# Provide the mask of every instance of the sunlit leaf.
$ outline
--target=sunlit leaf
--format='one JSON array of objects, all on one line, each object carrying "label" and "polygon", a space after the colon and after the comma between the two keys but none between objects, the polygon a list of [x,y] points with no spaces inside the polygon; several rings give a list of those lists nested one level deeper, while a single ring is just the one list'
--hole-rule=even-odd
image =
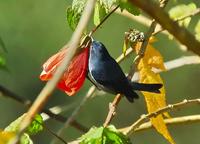
[{"label": "sunlit leaf", "polygon": [[[20,140],[20,144],[33,144],[33,143],[29,135],[32,135],[37,133],[41,131],[42,129],[43,131],[43,125],[42,127],[43,121],[41,116],[37,114],[32,122],[29,126],[26,131],[22,136]],[[4,132],[9,133],[14,133],[18,131],[19,129],[19,127],[23,119],[26,115],[27,114],[24,114],[18,118],[14,121],[8,126],[4,129]]]},{"label": "sunlit leaf", "polygon": [[200,19],[195,27],[195,35],[196,39],[200,41]]},{"label": "sunlit leaf", "polygon": [[88,132],[79,139],[81,140],[80,144],[131,144],[130,140],[126,136],[119,132],[118,132],[114,126],[109,126],[105,128],[103,127],[93,127],[88,131],[90,132]]},{"label": "sunlit leaf", "polygon": [[99,24],[106,15],[107,14],[106,11],[105,7],[104,7],[97,1],[95,6],[94,17],[94,24],[97,25]]},{"label": "sunlit leaf", "polygon": [[[191,3],[187,5],[183,4],[178,5],[174,7],[169,10],[169,14],[172,19],[176,20],[185,16],[191,13],[196,10],[196,6],[195,3]],[[179,25],[186,27],[188,27],[189,23],[190,23],[191,17],[187,17],[189,18],[185,18],[184,20],[179,21]]]},{"label": "sunlit leaf", "polygon": [[67,10],[67,20],[68,24],[72,30],[76,30],[75,29],[80,19],[81,15],[81,14],[76,11],[76,9],[72,9],[72,7],[68,7]]},{"label": "sunlit leaf", "polygon": [[42,127],[43,121],[42,116],[38,114],[37,114],[32,122],[27,129],[27,133],[31,135],[37,134],[39,132],[43,130],[43,125]]},{"label": "sunlit leaf", "polygon": [[80,19],[82,13],[84,9],[85,5],[87,1],[88,0],[73,0],[72,4],[71,6],[67,8],[67,21],[69,25],[72,30],[76,30],[75,29]]},{"label": "sunlit leaf", "polygon": [[128,43],[126,39],[125,38],[123,45],[123,52],[124,55],[125,57],[126,53],[128,47]]},{"label": "sunlit leaf", "polygon": [[[159,74],[154,73],[152,70],[152,68],[156,68],[158,69],[165,70],[164,64],[162,56],[152,45],[148,44],[144,57],[141,59],[138,65],[138,68],[140,76],[140,82],[143,83],[162,83],[163,85],[164,86],[160,89],[161,93],[159,94],[152,93],[148,92],[142,92],[145,97],[146,105],[147,103],[147,108],[149,113],[154,112],[160,108],[166,106],[166,99],[164,83],[163,83],[162,79]],[[151,119],[152,124],[158,132],[164,136],[171,144],[173,144],[175,143],[172,138],[164,122],[164,118],[161,114],[156,117]],[[138,52],[140,47],[139,44],[136,48],[137,53]],[[169,117],[169,114],[167,113],[163,114],[167,117]]]},{"label": "sunlit leaf", "polygon": [[105,8],[107,14],[110,10],[111,10],[112,6],[117,5],[119,2],[119,0],[98,0],[103,7]]},{"label": "sunlit leaf", "polygon": [[30,137],[27,133],[24,133],[21,138],[20,140],[20,144],[33,144],[33,142]]},{"label": "sunlit leaf", "polygon": [[[36,115],[34,119],[27,129],[26,133],[30,134],[33,135],[31,134],[35,134],[37,133],[43,129],[42,125],[43,123],[42,117],[40,115]],[[19,130],[19,126],[23,119],[26,115],[27,114],[24,114],[18,118],[10,124],[8,125],[10,126],[8,126],[3,130],[8,131],[15,132]]]},{"label": "sunlit leaf", "polygon": [[13,132],[1,131],[0,129],[0,144],[5,144],[16,134]]},{"label": "sunlit leaf", "polygon": [[130,13],[134,15],[139,15],[140,13],[139,9],[136,7],[131,3],[127,0],[120,0],[119,4],[122,11],[125,9]]}]

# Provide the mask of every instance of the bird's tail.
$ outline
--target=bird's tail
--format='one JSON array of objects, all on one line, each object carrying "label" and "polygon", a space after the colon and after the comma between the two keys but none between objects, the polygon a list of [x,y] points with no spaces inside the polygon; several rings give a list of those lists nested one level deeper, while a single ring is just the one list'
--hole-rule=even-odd
[{"label": "bird's tail", "polygon": [[133,103],[134,101],[134,99],[138,99],[139,97],[137,93],[135,92],[133,91],[135,90],[127,90],[124,94],[126,98],[127,98],[129,102]]},{"label": "bird's tail", "polygon": [[152,92],[156,93],[160,93],[160,90],[159,90],[163,85],[158,83],[154,84],[139,83],[132,82],[131,84],[133,89],[135,90],[142,91]]}]

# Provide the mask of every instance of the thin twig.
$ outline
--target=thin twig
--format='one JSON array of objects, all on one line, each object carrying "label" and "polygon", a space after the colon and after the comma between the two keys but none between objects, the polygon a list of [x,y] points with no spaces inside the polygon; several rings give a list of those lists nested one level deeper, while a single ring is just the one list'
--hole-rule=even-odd
[{"label": "thin twig", "polygon": [[62,143],[67,144],[67,143],[63,138],[59,136],[50,129],[47,127],[43,125],[45,129],[55,137],[62,142]]},{"label": "thin twig", "polygon": [[[72,113],[68,120],[66,122],[64,126],[65,127],[61,127],[63,128],[59,130],[58,134],[61,134],[64,129],[68,128],[69,124],[69,123],[74,121],[76,116],[77,116],[81,109],[85,104],[91,97],[94,93],[95,94],[96,87],[94,85],[90,87],[86,95],[82,100],[79,105]],[[116,62],[120,63],[131,54],[132,50],[133,49],[128,49],[126,53],[126,55],[122,54],[116,59]]]},{"label": "thin twig", "polygon": [[[94,85],[90,87],[86,95],[82,100],[77,108],[73,111],[71,116],[70,117],[71,120],[69,121],[72,121],[73,123],[73,121],[77,115],[80,111],[80,109],[84,106],[87,101],[87,100],[91,98],[91,96],[95,94],[96,87]],[[129,56],[133,51],[132,48],[129,48],[124,56],[124,54],[121,54],[116,60],[116,62],[120,64],[123,60]],[[66,129],[68,127],[66,123],[65,128]],[[65,122],[68,123],[70,122]]]},{"label": "thin twig", "polygon": [[[200,115],[188,115],[190,116],[185,116],[172,118],[166,119],[164,121],[166,125],[171,126],[183,125],[187,124],[200,123]],[[150,121],[145,123],[144,123],[139,126],[133,130],[135,131],[131,133],[133,134],[137,132],[145,131],[149,129],[154,128],[151,123]],[[126,128],[122,128],[118,129],[118,131],[124,133],[128,129],[131,127],[124,127]],[[73,141],[67,143],[69,144],[79,144],[80,142],[80,140],[75,140]]]},{"label": "thin twig", "polygon": [[10,90],[1,85],[0,86],[0,94],[1,94],[6,97],[11,98],[11,99],[16,101],[26,106],[30,106],[31,105],[31,101],[23,98],[19,96]]},{"label": "thin twig", "polygon": [[[31,102],[31,101],[20,96],[19,96],[13,92],[9,90],[1,85],[0,86],[0,93],[4,96],[12,99],[13,100],[14,100],[22,104],[27,107],[30,107],[32,103]],[[43,108],[41,111],[47,115],[51,118],[57,121],[64,123],[67,119],[67,118],[61,115],[55,113],[48,109]],[[69,124],[78,130],[85,133],[86,132],[88,131],[88,128],[87,128],[81,124],[74,120],[75,121],[73,121]]]},{"label": "thin twig", "polygon": [[[140,49],[134,61],[135,64],[133,68],[133,70],[134,72],[136,68],[140,61],[143,57],[145,53],[147,46],[149,42],[150,38],[155,30],[156,26],[157,26],[157,22],[154,20],[152,20],[151,24],[148,30],[148,31],[145,36],[145,40],[142,44]],[[163,8],[165,7],[168,1],[169,0],[160,0],[160,7]]]},{"label": "thin twig", "polygon": [[[80,110],[85,104],[92,96],[93,94],[94,96],[96,88],[94,85],[90,87],[86,95],[82,100],[77,108],[73,111],[71,117],[70,115],[69,120],[68,122],[67,120],[65,127],[64,125],[65,129],[69,126],[68,125],[69,122],[70,121],[74,122],[73,121],[80,111]],[[123,60],[129,56],[133,51],[132,48],[129,48],[126,52],[125,56],[124,54],[121,54],[116,60],[116,62],[120,64]]]},{"label": "thin twig", "polygon": [[[135,61],[134,59],[134,64],[132,65],[128,75],[127,77],[130,81],[131,80],[135,72],[135,69],[141,58],[143,57],[146,50],[146,48],[148,44],[148,42],[151,36],[155,29],[157,23],[153,20],[149,29],[146,35],[145,36],[145,40],[142,44],[137,56],[136,57]],[[111,122],[114,117],[116,113],[116,109],[122,97],[122,95],[121,94],[117,94],[112,103],[109,104],[109,111],[107,115],[106,119],[103,125],[104,125],[104,127],[108,126],[110,122]],[[162,7],[165,7],[166,3],[167,5],[168,0],[162,0],[160,3],[161,8]]]},{"label": "thin twig", "polygon": [[[187,65],[198,64],[200,64],[200,57],[198,56],[182,56],[182,57],[169,61],[164,63],[166,70],[167,71],[177,68]],[[155,72],[157,73],[162,71],[159,70],[153,70]]]},{"label": "thin twig", "polygon": [[[93,87],[90,87],[86,95],[82,100],[80,103],[80,104],[72,113],[68,120],[65,122],[64,127],[63,127],[56,133],[59,135],[61,135],[63,130],[67,128],[71,122],[73,122],[76,116],[79,112],[81,109],[85,104],[90,97],[94,94],[96,89],[95,86],[91,86]],[[106,15],[100,23],[93,29],[91,31],[89,34],[89,36],[92,36],[97,29],[108,19],[111,15],[112,14],[119,8],[119,5],[117,6],[110,11],[108,15]],[[53,144],[57,141],[53,140],[52,143]]]},{"label": "thin twig", "polygon": [[184,100],[181,102],[173,104],[170,104],[167,106],[159,109],[154,112],[144,115],[140,116],[142,117],[140,118],[135,122],[125,131],[124,132],[125,135],[129,135],[137,128],[146,120],[150,119],[150,118],[158,116],[158,115],[163,113],[166,112],[176,109],[184,107],[188,105],[200,104],[200,99],[193,99],[189,100]]},{"label": "thin twig", "polygon": [[[142,15],[138,16],[135,16],[127,11],[128,10],[119,11],[121,10],[116,10],[115,13],[116,13],[123,16],[128,18],[139,23],[143,24],[145,26],[149,27],[151,22],[152,21],[148,18]],[[177,22],[185,19],[189,17],[195,16],[199,14],[200,12],[200,8],[197,8],[197,9],[187,15],[176,20]],[[155,35],[161,32],[162,34],[169,35],[169,33],[164,30],[158,23],[155,29],[155,32],[151,35]]]},{"label": "thin twig", "polygon": [[[191,115],[187,116],[177,117],[166,119],[164,119],[165,124],[169,126],[170,125],[175,125],[173,126],[180,125],[191,124],[193,123],[200,122],[200,115]],[[136,132],[139,132],[144,131],[149,129],[154,128],[151,122],[149,121],[150,122],[146,122],[140,125],[138,128],[134,129],[134,133],[133,134]],[[119,129],[120,132],[128,131],[126,130],[129,129],[129,127],[127,127]]]},{"label": "thin twig", "polygon": [[158,6],[155,2],[148,0],[129,0],[132,4],[140,8],[157,21],[163,28],[167,30],[178,40],[183,44],[187,46],[188,50],[189,50],[195,53],[196,54],[200,55],[200,51],[199,46],[200,48],[200,42],[197,41],[193,34],[192,34],[183,27],[180,27],[177,22],[174,21],[170,19],[169,15]]},{"label": "thin twig", "polygon": [[112,103],[109,103],[109,111],[107,115],[106,119],[103,125],[105,127],[107,127],[110,123],[114,117],[116,113],[116,109],[123,95],[121,94],[117,94],[114,99]]},{"label": "thin twig", "polygon": [[[61,136],[64,129],[65,131],[66,127],[67,129],[70,124],[71,123],[76,120],[75,119],[76,116],[79,112],[83,106],[89,98],[95,91],[95,87],[93,85],[90,90],[89,90],[87,94],[82,100],[78,107],[73,111],[71,115],[67,120],[68,121],[65,121],[64,127],[63,125],[61,129],[59,129],[59,131],[57,133],[58,136]],[[53,139],[51,143],[52,144],[56,143],[58,141],[55,139]]]},{"label": "thin twig", "polygon": [[184,16],[177,19],[176,21],[180,21],[192,16],[194,16],[200,14],[200,8],[195,9],[193,12],[192,12]]},{"label": "thin twig", "polygon": [[[13,138],[9,143],[10,144],[17,144],[17,141],[18,143],[20,137],[23,133],[27,127],[31,122],[36,113],[38,113],[42,108],[45,104],[53,91],[64,72],[68,66],[71,60],[74,56],[78,48],[79,43],[83,33],[88,23],[94,7],[95,1],[96,0],[88,0],[84,10],[77,27],[70,40],[69,44],[67,44],[69,52],[70,53],[67,53],[63,60],[63,61],[56,71],[55,74],[51,80],[47,82],[47,83],[40,93],[35,101],[29,110],[26,116],[23,120],[19,127],[19,131],[18,135]],[[65,44],[64,49],[66,46]]]},{"label": "thin twig", "polygon": [[90,36],[104,23],[115,11],[119,8],[119,5],[117,6],[114,8],[112,8],[114,9],[110,11],[108,15],[106,15],[100,23],[89,33],[89,37]]},{"label": "thin twig", "polygon": [[[197,8],[197,9],[193,11],[187,15],[186,15],[175,20],[177,22],[181,21],[189,17],[190,17],[200,14],[200,8]],[[152,34],[155,35],[161,32],[164,32],[164,29],[160,26],[155,30],[156,31]]]},{"label": "thin twig", "polygon": [[36,119],[33,120],[42,126],[44,130],[46,130],[55,137],[63,143],[66,144],[68,143],[63,139],[60,137],[49,128],[43,123],[42,123]]}]

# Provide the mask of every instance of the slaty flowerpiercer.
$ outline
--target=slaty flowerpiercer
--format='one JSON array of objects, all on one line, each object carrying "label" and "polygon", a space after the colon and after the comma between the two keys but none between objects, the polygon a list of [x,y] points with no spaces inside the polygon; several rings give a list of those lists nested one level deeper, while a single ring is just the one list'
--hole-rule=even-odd
[{"label": "slaty flowerpiercer", "polygon": [[117,94],[119,93],[125,95],[129,102],[133,102],[135,98],[138,98],[138,94],[134,90],[141,91],[145,91],[157,93],[160,93],[159,89],[162,87],[162,84],[152,84],[138,83],[129,81],[123,72],[119,65],[110,55],[105,47],[102,43],[98,41],[92,40],[91,47],[90,45],[88,72],[88,77],[91,82],[100,90],[102,90],[113,94]]}]

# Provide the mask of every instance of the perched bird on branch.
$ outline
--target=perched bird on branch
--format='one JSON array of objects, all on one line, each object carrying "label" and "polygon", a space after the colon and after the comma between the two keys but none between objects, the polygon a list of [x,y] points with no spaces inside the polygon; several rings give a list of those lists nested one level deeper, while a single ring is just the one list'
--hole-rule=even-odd
[{"label": "perched bird on branch", "polygon": [[138,98],[138,94],[134,90],[152,92],[156,93],[160,93],[159,89],[162,87],[162,84],[149,84],[132,82],[126,77],[119,65],[110,55],[105,47],[102,43],[98,41],[92,40],[92,42],[90,48],[89,56],[88,73],[88,77],[91,82],[100,90],[102,90],[113,94],[117,94],[119,93],[125,95],[129,102],[133,102],[135,100],[134,99]]}]

